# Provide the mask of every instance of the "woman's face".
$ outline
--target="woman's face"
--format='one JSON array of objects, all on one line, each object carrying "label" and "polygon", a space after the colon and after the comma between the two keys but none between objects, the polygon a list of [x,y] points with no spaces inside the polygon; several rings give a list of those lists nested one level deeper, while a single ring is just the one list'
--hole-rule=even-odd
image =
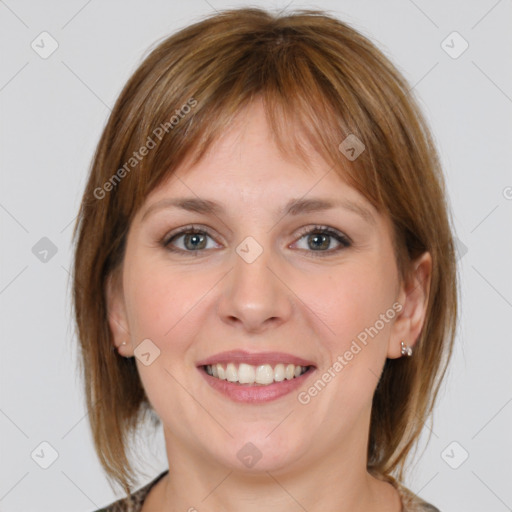
[{"label": "woman's face", "polygon": [[[130,226],[120,286],[109,288],[110,323],[116,344],[128,342],[119,352],[127,357],[135,354],[137,367],[149,400],[163,423],[169,457],[185,453],[203,464],[220,464],[234,469],[249,471],[292,469],[341,456],[359,458],[366,464],[366,449],[372,397],[386,358],[400,356],[400,340],[412,346],[421,328],[423,308],[416,289],[407,290],[400,284],[392,246],[391,225],[360,194],[343,182],[317,154],[310,170],[283,158],[270,136],[261,104],[255,103],[246,112],[245,121],[234,126],[195,167],[182,168],[149,196]],[[315,201],[334,203],[330,208],[315,208]],[[178,199],[187,199],[182,208],[170,204]],[[212,213],[199,200],[216,207]],[[199,232],[190,234],[190,224]]]}]

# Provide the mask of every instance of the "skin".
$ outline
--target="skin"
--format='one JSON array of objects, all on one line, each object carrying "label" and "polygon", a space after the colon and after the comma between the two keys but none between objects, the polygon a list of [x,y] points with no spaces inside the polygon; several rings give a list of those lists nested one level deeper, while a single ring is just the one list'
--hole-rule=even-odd
[{"label": "skin", "polygon": [[[151,490],[142,511],[239,511],[284,510],[392,511],[401,511],[400,498],[394,487],[369,475],[365,466],[372,397],[386,358],[401,358],[400,341],[414,347],[425,318],[432,261],[428,252],[413,262],[414,275],[409,283],[400,282],[391,240],[391,222],[337,175],[313,150],[310,169],[283,156],[272,142],[261,103],[254,102],[194,168],[183,163],[172,177],[149,195],[130,226],[125,257],[118,278],[108,280],[107,291],[110,325],[119,354],[130,358],[141,341],[150,338],[161,354],[147,367],[136,358],[138,370],[149,400],[163,422],[167,456],[172,471]],[[307,390],[349,347],[358,334],[374,324],[396,301],[404,307],[306,406],[298,402],[296,391],[267,404],[237,404],[211,388],[195,366],[197,361],[225,350],[283,351],[315,362],[317,370],[298,391]],[[375,224],[342,207],[281,218],[276,211],[291,198],[348,198],[371,210]],[[191,223],[212,233],[198,254],[171,252],[160,243],[166,236]],[[225,206],[226,214],[213,215],[163,208],[143,218],[148,207],[166,198],[184,196],[215,200]],[[300,229],[318,225],[335,228],[353,241],[348,248],[328,236],[322,255],[312,235],[303,235]],[[234,250],[249,235],[263,248],[263,253],[250,265]],[[261,458],[253,468],[244,467],[236,453],[249,441],[261,451]],[[177,237],[172,246],[186,251],[185,236]]]}]

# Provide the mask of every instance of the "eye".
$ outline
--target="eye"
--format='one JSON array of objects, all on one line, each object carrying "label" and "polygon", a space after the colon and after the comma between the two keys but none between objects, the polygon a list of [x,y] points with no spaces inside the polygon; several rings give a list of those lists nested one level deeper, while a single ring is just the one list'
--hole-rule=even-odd
[{"label": "eye", "polygon": [[[350,246],[351,242],[349,238],[338,231],[330,227],[317,225],[301,231],[299,240],[307,237],[307,246],[306,251],[314,254],[314,256],[322,256],[334,253]],[[197,254],[202,250],[216,248],[208,245],[208,238],[214,239],[207,229],[197,227],[192,225],[184,228],[175,233],[169,234],[161,243],[169,251],[182,254],[189,253]],[[331,246],[333,239],[338,243],[338,247],[332,249]],[[177,243],[182,238],[181,247],[176,247]]]},{"label": "eye", "polygon": [[[315,256],[325,256],[341,250],[350,246],[351,242],[349,238],[338,231],[332,228],[325,226],[315,226],[312,228],[306,228],[306,230],[301,232],[299,240],[306,237],[307,249],[314,249],[310,252]],[[337,248],[333,249],[329,249],[333,239],[339,244]]]},{"label": "eye", "polygon": [[[192,253],[206,249],[211,249],[212,247],[207,247],[207,238],[212,238],[208,231],[204,229],[200,229],[193,226],[188,226],[178,232],[167,237],[165,241],[162,242],[165,247],[172,252],[182,253],[187,252]],[[173,247],[173,243],[182,238],[183,238],[183,246],[178,248]]]}]

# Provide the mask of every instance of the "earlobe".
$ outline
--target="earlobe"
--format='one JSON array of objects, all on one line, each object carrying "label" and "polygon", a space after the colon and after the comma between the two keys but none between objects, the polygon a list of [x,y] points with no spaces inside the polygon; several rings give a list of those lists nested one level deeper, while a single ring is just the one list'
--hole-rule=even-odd
[{"label": "earlobe", "polygon": [[419,338],[426,318],[426,314],[429,301],[431,276],[432,272],[432,260],[430,252],[425,252],[421,256],[411,263],[412,269],[408,280],[401,285],[399,296],[397,301],[402,307],[392,327],[388,347],[388,358],[397,358],[412,355],[414,346]]},{"label": "earlobe", "polygon": [[119,276],[111,274],[107,278],[105,288],[108,321],[112,336],[113,350],[118,350],[119,354],[125,357],[131,357],[133,354],[132,346],[130,340],[130,335],[123,295],[122,287],[119,280]]}]

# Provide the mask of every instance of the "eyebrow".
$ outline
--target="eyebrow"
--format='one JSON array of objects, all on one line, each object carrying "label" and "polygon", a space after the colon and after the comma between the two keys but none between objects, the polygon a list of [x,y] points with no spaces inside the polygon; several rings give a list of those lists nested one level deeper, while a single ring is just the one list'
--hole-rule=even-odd
[{"label": "eyebrow", "polygon": [[[362,205],[353,201],[347,199],[337,200],[331,200],[315,198],[305,199],[301,198],[290,199],[283,208],[277,211],[277,214],[280,218],[288,215],[295,216],[302,214],[323,211],[339,207],[343,208],[357,214],[364,220],[370,224],[375,225],[376,221],[374,216],[371,211]],[[214,201],[193,197],[180,197],[178,198],[167,198],[157,202],[147,208],[142,217],[141,222],[151,214],[162,209],[176,208],[198,213],[218,216],[226,213],[223,206]]]}]

